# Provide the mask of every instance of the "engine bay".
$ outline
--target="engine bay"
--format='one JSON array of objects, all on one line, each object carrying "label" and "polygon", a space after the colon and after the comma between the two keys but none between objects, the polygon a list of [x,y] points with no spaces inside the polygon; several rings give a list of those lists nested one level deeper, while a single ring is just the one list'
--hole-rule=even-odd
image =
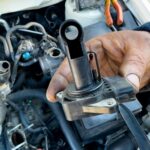
[{"label": "engine bay", "polygon": [[[46,90],[51,79],[59,66],[66,56],[66,50],[59,33],[60,27],[65,20],[70,19],[76,19],[82,25],[84,33],[84,37],[83,41],[85,42],[96,36],[105,34],[110,32],[114,32],[114,28],[107,26],[104,19],[104,1],[100,0],[88,1],[90,0],[80,1],[79,5],[73,3],[76,1],[71,1],[63,1],[53,5],[37,9],[20,11],[2,14],[0,20],[0,150],[71,150],[69,149],[79,150],[81,146],[84,150],[138,150],[138,145],[135,141],[135,139],[128,130],[124,122],[118,119],[116,114],[108,115],[101,115],[84,118],[79,120],[67,121],[62,107],[59,103],[51,103],[46,100]],[[150,139],[150,118],[149,85],[136,94],[138,101],[134,101],[127,105],[134,113],[141,126]],[[136,28],[141,25],[138,18],[133,14],[124,1],[120,0],[123,9],[124,21],[123,25],[119,26],[114,24],[115,30],[119,31],[124,30],[131,30]],[[115,21],[116,19],[116,13],[112,9],[112,15]],[[90,12],[94,20],[90,21],[90,16],[86,15]],[[67,8],[71,8],[73,5],[73,11]],[[86,19],[82,22],[82,18]],[[93,16],[93,11],[96,16]]]}]

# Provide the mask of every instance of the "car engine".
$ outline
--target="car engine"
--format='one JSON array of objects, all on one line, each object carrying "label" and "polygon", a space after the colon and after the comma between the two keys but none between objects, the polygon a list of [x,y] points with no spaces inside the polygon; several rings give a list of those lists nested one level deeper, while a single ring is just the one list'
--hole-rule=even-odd
[{"label": "car engine", "polygon": [[[98,35],[102,35],[111,32],[125,30],[131,30],[136,28],[146,22],[141,16],[135,15],[131,6],[134,4],[135,0],[126,1],[122,0],[119,1],[123,9],[124,21],[121,27],[114,23],[114,27],[108,27],[105,22],[104,13],[104,0],[67,0],[65,1],[57,2],[57,4],[49,5],[38,8],[21,10],[12,12],[10,11],[1,14],[0,19],[0,150],[71,150],[69,149],[77,150],[81,149],[90,150],[138,150],[138,145],[136,142],[135,138],[128,129],[123,120],[117,118],[116,113],[86,117],[69,121],[66,118],[64,110],[59,102],[55,103],[50,103],[46,98],[46,90],[51,79],[59,66],[66,56],[67,55],[65,46],[59,32],[60,27],[65,20],[70,19],[75,19],[82,25],[84,34],[83,42],[85,42]],[[148,138],[150,138],[150,101],[149,97],[150,91],[149,86],[146,86],[138,93],[133,101],[126,104],[136,117],[142,128],[146,133]],[[111,80],[106,80],[105,86],[111,94],[111,90],[108,84],[116,84]],[[116,19],[116,13],[112,8],[112,15],[115,21]],[[134,7],[137,13],[139,8]],[[117,90],[122,89],[121,85]],[[147,20],[147,16],[142,16],[145,17]]]}]

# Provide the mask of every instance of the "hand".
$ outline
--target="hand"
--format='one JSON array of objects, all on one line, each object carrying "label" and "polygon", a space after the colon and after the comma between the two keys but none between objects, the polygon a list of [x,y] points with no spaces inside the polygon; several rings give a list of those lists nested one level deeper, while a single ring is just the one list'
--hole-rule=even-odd
[{"label": "hand", "polygon": [[[118,32],[115,32],[107,34],[103,36],[99,36],[87,42],[86,46],[88,50],[96,52],[99,61],[100,69],[102,76],[109,76],[120,75],[126,78],[133,86],[137,91],[149,82],[150,78],[150,35],[148,32],[130,31],[122,31]],[[50,83],[46,94],[49,101],[55,102],[56,101],[56,97],[57,92],[64,90],[68,84],[72,79],[71,73],[67,59],[65,59],[53,77]]]}]

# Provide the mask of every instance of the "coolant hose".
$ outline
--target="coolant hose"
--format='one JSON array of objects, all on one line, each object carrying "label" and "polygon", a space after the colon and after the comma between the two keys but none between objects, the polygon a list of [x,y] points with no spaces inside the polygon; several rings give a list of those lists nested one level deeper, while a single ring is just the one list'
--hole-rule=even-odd
[{"label": "coolant hose", "polygon": [[21,72],[18,76],[18,78],[14,84],[12,88],[13,93],[14,92],[20,89],[23,84],[25,81],[26,73],[25,72]]},{"label": "coolant hose", "polygon": [[33,78],[32,77],[27,79],[25,83],[25,86],[29,88],[30,89],[44,88],[44,87],[48,86],[49,80],[50,82],[50,77],[46,75],[40,78],[42,79],[38,80],[37,80]]},{"label": "coolant hose", "polygon": [[69,123],[66,119],[64,113],[58,103],[50,103],[46,98],[46,91],[45,91],[42,89],[34,90],[36,89],[24,89],[26,90],[19,91],[15,93],[13,93],[7,96],[7,100],[10,101],[12,101],[16,103],[20,101],[22,101],[28,99],[37,99],[41,100],[41,101],[46,103],[55,115],[57,120],[58,121],[63,133],[67,140],[72,150],[81,150],[82,148],[82,147],[77,137],[74,133],[72,129],[69,124]]}]

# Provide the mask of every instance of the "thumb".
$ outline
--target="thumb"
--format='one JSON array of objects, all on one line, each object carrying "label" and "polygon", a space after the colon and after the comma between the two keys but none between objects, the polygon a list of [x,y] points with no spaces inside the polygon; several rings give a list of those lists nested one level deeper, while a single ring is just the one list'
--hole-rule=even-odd
[{"label": "thumb", "polygon": [[140,82],[146,70],[146,66],[147,62],[146,58],[142,52],[136,49],[130,49],[126,54],[122,64],[120,68],[120,71],[121,73],[134,88],[138,91],[139,91],[140,86]]},{"label": "thumb", "polygon": [[140,86],[140,79],[138,75],[134,74],[128,74],[126,77],[127,80],[136,90],[138,93]]},{"label": "thumb", "polygon": [[69,82],[66,77],[65,77],[62,75],[58,73],[52,78],[52,79],[48,87],[46,94],[47,99],[52,102],[55,102],[56,100],[56,94],[61,91],[65,89],[69,83]]},{"label": "thumb", "polygon": [[67,59],[65,59],[54,75],[52,78],[52,80],[51,80],[46,93],[46,96],[49,101],[54,102],[56,101],[56,94],[61,91],[64,90],[72,79],[72,77],[71,73]]}]

